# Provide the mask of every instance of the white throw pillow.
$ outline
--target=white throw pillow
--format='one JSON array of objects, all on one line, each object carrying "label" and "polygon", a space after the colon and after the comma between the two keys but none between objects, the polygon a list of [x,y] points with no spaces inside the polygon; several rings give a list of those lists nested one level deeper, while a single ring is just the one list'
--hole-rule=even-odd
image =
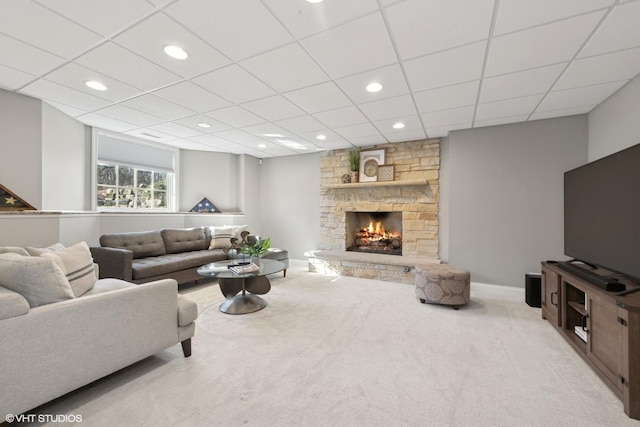
[{"label": "white throw pillow", "polygon": [[233,227],[210,227],[212,239],[209,248],[210,250],[214,249],[218,249],[230,247],[231,243],[230,238],[235,237]]},{"label": "white throw pillow", "polygon": [[75,298],[69,283],[60,269],[52,260],[41,257],[22,256],[14,253],[0,254],[0,285],[22,295],[28,302],[31,308],[73,298]]},{"label": "white throw pillow", "polygon": [[43,253],[39,256],[51,259],[62,271],[65,275],[73,291],[74,297],[79,297],[94,287],[97,280],[95,273],[94,265],[92,255],[86,242],[81,242],[77,244],[59,251]]},{"label": "white throw pillow", "polygon": [[44,253],[52,252],[56,252],[65,249],[64,245],[60,243],[57,243],[47,247],[26,247],[27,252],[32,256],[39,256]]},{"label": "white throw pillow", "polygon": [[241,238],[241,232],[244,231],[248,231],[248,225],[246,224],[244,225],[224,225],[224,227],[229,227],[233,229],[234,236],[233,237],[237,238],[239,241]]}]

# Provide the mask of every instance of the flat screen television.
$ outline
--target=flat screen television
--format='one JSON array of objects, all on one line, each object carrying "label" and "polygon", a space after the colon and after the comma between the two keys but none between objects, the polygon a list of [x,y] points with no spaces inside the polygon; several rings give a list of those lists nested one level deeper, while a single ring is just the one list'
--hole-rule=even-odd
[{"label": "flat screen television", "polygon": [[640,280],[640,144],[634,146],[564,173],[564,250],[566,255],[580,261],[613,271],[636,280]]}]

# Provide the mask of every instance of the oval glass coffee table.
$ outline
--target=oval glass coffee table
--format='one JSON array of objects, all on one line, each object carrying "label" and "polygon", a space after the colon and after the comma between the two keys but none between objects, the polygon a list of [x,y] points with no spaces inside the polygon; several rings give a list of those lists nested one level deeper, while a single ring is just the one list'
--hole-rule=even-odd
[{"label": "oval glass coffee table", "polygon": [[238,274],[229,269],[229,266],[238,264],[237,260],[224,261],[207,264],[199,268],[197,272],[203,276],[218,278],[221,291],[226,299],[220,306],[220,311],[229,314],[245,314],[255,312],[260,310],[267,306],[267,302],[257,295],[268,293],[271,288],[270,282],[266,276],[272,274],[279,272],[285,269],[285,264],[280,261],[265,259],[261,259],[259,265],[260,269],[246,274]]}]

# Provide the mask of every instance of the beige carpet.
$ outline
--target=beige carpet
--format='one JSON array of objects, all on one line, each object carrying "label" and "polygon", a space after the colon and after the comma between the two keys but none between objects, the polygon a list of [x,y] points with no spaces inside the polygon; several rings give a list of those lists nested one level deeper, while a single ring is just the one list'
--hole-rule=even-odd
[{"label": "beige carpet", "polygon": [[[526,306],[522,289],[479,284],[472,284],[472,303],[460,310],[418,303],[411,285],[341,277],[330,277],[307,272],[305,263],[295,261],[286,278],[274,275],[272,292],[264,296],[270,305],[260,312],[239,316],[222,314],[214,304],[200,313],[191,358],[184,359],[178,345],[40,408],[38,412],[82,414],[84,426],[488,426],[613,426],[640,425],[624,415],[621,403],[595,375],[547,322],[540,319],[540,310]],[[183,290],[201,303],[216,299],[217,286],[210,284]]]}]

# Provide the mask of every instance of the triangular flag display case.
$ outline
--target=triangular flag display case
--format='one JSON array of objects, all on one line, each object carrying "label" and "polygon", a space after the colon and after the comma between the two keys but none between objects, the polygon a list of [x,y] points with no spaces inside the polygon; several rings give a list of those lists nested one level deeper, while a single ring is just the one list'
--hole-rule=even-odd
[{"label": "triangular flag display case", "polygon": [[33,210],[37,210],[35,208],[16,195],[8,189],[0,184],[0,211],[12,211]]},{"label": "triangular flag display case", "polygon": [[205,197],[195,206],[191,209],[191,212],[206,213],[220,213],[221,211],[216,208],[211,201],[210,201]]}]

